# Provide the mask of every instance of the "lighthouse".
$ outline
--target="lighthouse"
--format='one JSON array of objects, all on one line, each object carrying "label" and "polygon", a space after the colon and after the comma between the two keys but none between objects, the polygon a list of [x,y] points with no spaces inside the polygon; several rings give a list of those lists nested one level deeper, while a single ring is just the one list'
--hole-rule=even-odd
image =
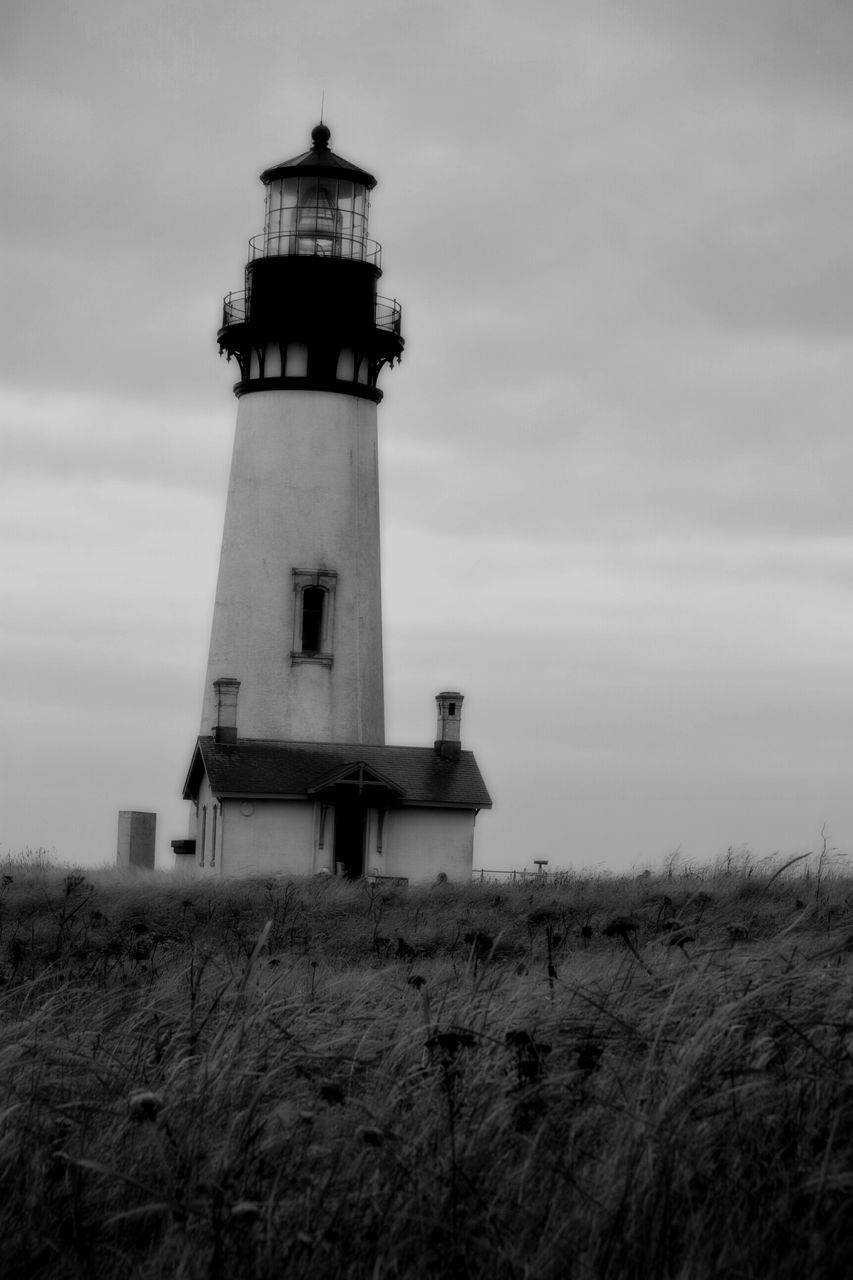
[{"label": "lighthouse", "polygon": [[399,359],[403,349],[400,306],[376,293],[381,271],[379,245],[368,238],[368,208],[375,177],[332,152],[328,127],[314,127],[310,150],[261,174],[266,193],[264,231],[250,242],[244,289],[226,297],[218,344],[239,369],[237,423],[210,647],[202,730],[213,722],[216,680],[238,673],[241,731],[249,738],[384,743],[384,712],[380,576],[377,414],[381,370]]},{"label": "lighthouse", "polygon": [[250,241],[243,288],[226,296],[217,342],[236,372],[237,418],[199,734],[183,793],[192,803],[189,838],[172,842],[177,862],[210,875],[276,871],[419,879],[470,874],[475,813],[492,804],[472,755],[460,748],[457,694],[439,694],[439,739],[432,748],[385,746],[377,418],[381,376],[403,353],[400,305],[380,294],[381,248],[367,235],[373,175],[331,150],[331,132],[323,122],[312,129],[310,149],[261,173],[265,194],[264,230]]}]

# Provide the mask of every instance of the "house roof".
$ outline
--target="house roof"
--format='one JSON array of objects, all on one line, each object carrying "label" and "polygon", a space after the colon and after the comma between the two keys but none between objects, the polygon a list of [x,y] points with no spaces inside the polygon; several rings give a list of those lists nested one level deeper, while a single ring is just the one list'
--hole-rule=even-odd
[{"label": "house roof", "polygon": [[471,751],[462,751],[456,760],[441,759],[431,747],[382,746],[361,744],[309,743],[240,739],[233,747],[215,743],[212,737],[199,737],[184,789],[184,799],[196,798],[203,772],[207,773],[212,792],[222,798],[306,798],[334,785],[362,765],[392,801],[401,805],[472,809],[489,808],[493,804]]}]

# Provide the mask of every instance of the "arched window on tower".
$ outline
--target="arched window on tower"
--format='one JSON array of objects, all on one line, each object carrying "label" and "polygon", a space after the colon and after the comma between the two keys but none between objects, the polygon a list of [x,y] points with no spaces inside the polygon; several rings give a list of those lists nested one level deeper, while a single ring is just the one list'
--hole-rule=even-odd
[{"label": "arched window on tower", "polygon": [[294,569],[292,573],[293,581],[293,629],[291,661],[295,663],[319,663],[331,667],[333,659],[334,605],[337,580],[337,573],[326,570],[314,570]]}]

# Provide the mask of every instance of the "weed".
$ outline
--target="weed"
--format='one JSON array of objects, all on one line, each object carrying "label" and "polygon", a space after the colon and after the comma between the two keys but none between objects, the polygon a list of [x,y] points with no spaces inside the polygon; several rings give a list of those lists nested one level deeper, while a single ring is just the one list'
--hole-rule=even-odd
[{"label": "weed", "polygon": [[721,867],[702,869],[673,859],[663,877],[566,876],[565,882],[408,888],[269,879],[188,889],[154,876],[143,886],[103,872],[80,877],[41,865],[13,866],[0,883],[3,973],[0,989],[0,1270],[13,1280],[128,1275],[128,1279],[359,1276],[574,1277],[580,1280],[676,1276],[848,1274],[853,1264],[847,1218],[853,1143],[853,1026],[848,1009],[853,949],[853,883],[829,857],[765,865],[733,853]]}]

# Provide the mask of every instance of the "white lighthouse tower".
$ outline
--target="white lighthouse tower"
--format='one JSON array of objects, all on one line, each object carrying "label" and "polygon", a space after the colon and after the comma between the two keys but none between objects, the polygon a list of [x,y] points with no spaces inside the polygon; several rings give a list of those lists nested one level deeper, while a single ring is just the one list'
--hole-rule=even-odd
[{"label": "white lighthouse tower", "polygon": [[329,149],[330,129],[316,126],[310,151],[265,171],[266,213],[263,233],[251,241],[244,291],[226,298],[219,344],[239,365],[237,424],[214,614],[201,732],[216,724],[215,680],[238,677],[240,733],[251,738],[383,744],[384,726],[377,438],[378,379],[382,367],[401,357],[400,306],[377,297],[381,250],[367,235],[369,194],[376,179]]},{"label": "white lighthouse tower", "polygon": [[218,346],[239,369],[237,420],[199,739],[183,794],[193,802],[189,839],[172,841],[180,862],[217,874],[263,872],[370,874],[423,879],[432,874],[469,874],[475,814],[491,803],[472,755],[461,750],[457,712],[462,695],[442,694],[450,707],[434,748],[385,747],[377,432],[380,372],[400,358],[403,346],[400,305],[377,295],[381,250],[368,236],[369,195],[376,179],[330,150],[330,130],[322,123],[312,130],[310,150],[261,173],[266,192],[264,231],[250,242],[244,290],[226,296]]}]

